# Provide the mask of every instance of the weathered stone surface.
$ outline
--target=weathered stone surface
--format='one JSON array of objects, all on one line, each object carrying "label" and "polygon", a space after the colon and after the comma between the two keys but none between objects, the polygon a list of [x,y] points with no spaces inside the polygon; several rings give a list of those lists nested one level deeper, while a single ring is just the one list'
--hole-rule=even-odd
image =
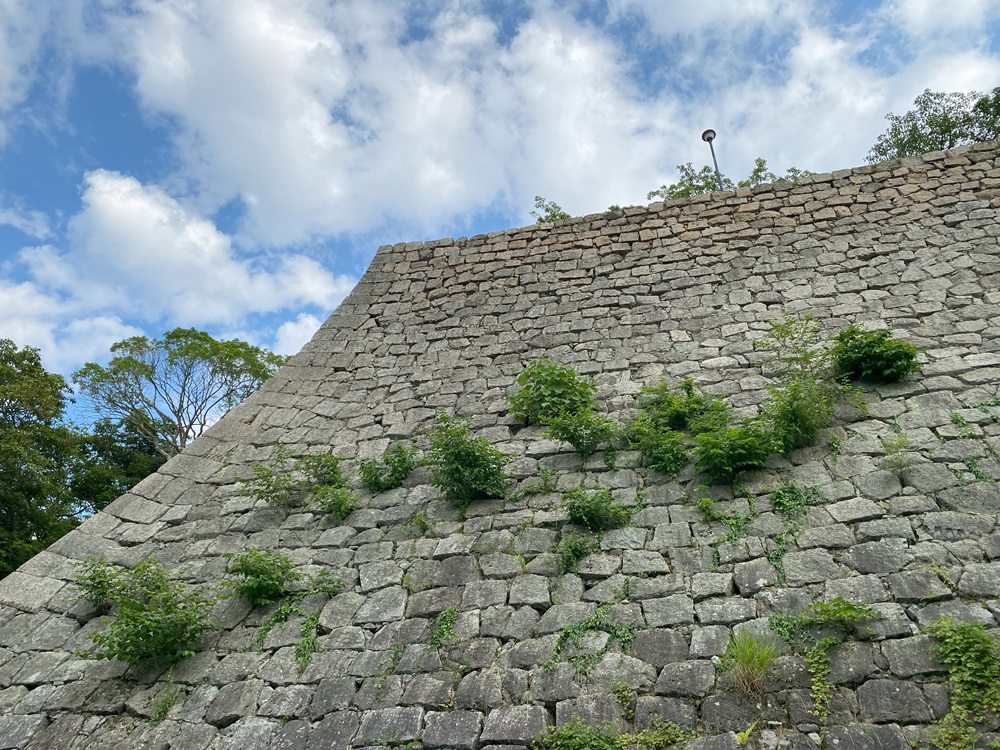
[{"label": "weathered stone surface", "polygon": [[425,719],[426,726],[421,736],[421,743],[428,748],[467,748],[471,750],[476,746],[481,731],[483,716],[481,712],[456,710],[445,712],[427,712]]},{"label": "weathered stone surface", "polygon": [[914,684],[892,680],[883,680],[875,679],[867,682],[858,688],[858,701],[864,718],[868,721],[879,723],[928,723],[932,718],[929,707],[920,688]]},{"label": "weathered stone surface", "polygon": [[841,726],[835,726],[827,730],[827,741],[830,747],[835,747],[839,750],[909,750],[910,744],[900,729],[895,725],[881,726],[866,724],[848,724]]},{"label": "weathered stone surface", "polygon": [[633,642],[633,651],[639,659],[658,668],[670,663],[685,661],[688,657],[688,643],[682,634],[673,630],[644,630],[638,634]]},{"label": "weathered stone surface", "polygon": [[657,694],[678,697],[702,697],[710,693],[715,684],[715,666],[711,661],[703,660],[696,660],[667,664],[660,672],[655,688]]},{"label": "weathered stone surface", "polygon": [[902,678],[909,678],[916,675],[945,673],[949,670],[932,655],[932,648],[934,641],[928,636],[920,635],[908,638],[887,640],[881,643],[880,648],[882,655],[888,660],[890,669],[893,675]]},{"label": "weathered stone surface", "polygon": [[517,745],[527,745],[533,740],[547,727],[553,723],[551,714],[542,706],[521,705],[496,709],[490,713],[486,720],[481,737],[482,743],[499,743]]},{"label": "weathered stone surface", "polygon": [[392,744],[403,743],[420,738],[424,709],[417,707],[397,707],[364,712],[362,716],[358,738],[362,744],[367,745]]}]

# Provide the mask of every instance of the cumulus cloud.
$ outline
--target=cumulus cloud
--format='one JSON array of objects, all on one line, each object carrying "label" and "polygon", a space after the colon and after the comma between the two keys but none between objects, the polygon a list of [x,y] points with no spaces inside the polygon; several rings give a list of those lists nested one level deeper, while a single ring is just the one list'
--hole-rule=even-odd
[{"label": "cumulus cloud", "polygon": [[298,315],[296,319],[287,321],[280,326],[276,333],[272,350],[279,354],[290,355],[298,353],[317,331],[323,321],[315,315],[304,313]]},{"label": "cumulus cloud", "polygon": [[83,208],[68,225],[75,255],[43,258],[44,263],[53,268],[42,273],[34,262],[36,273],[57,283],[72,269],[85,268],[87,277],[115,304],[147,321],[168,320],[177,325],[234,324],[249,314],[308,306],[332,309],[353,286],[354,280],[344,276],[333,276],[312,258],[291,253],[246,259],[239,256],[228,236],[155,186],[144,186],[131,177],[99,169],[86,175],[82,198]]},{"label": "cumulus cloud", "polygon": [[[35,239],[44,240],[52,236],[48,217],[44,212],[28,209],[24,204],[23,200],[0,191],[0,226],[10,226]],[[4,64],[0,61],[0,67]]]}]

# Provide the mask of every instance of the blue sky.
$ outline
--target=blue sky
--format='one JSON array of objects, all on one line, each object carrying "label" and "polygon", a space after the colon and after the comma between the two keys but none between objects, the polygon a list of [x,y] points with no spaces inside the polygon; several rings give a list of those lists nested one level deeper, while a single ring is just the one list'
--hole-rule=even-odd
[{"label": "blue sky", "polygon": [[0,0],[0,336],[40,349],[47,367],[67,375],[89,360],[103,360],[111,343],[140,332],[154,337],[176,326],[197,327],[219,337],[240,337],[284,353],[295,353],[350,290],[380,244],[469,235],[530,223],[535,194],[556,201],[575,216],[615,205],[645,204],[647,191],[675,178],[678,163],[706,164],[711,159],[699,133],[711,126],[723,172],[741,179],[761,155],[778,174],[791,166],[822,172],[862,164],[890,112],[903,113],[922,90],[983,91],[1000,84],[1000,6],[993,0],[886,0],[882,3],[808,0],[590,0],[397,0]]}]

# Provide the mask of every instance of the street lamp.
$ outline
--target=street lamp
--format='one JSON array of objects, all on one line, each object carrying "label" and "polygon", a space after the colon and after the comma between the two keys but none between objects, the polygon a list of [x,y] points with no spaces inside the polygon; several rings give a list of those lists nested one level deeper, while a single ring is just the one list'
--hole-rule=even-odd
[{"label": "street lamp", "polygon": [[717,186],[719,191],[723,191],[723,184],[714,149],[713,142],[716,137],[716,132],[711,129],[706,129],[701,136],[702,140],[709,144],[712,155],[715,171]]}]

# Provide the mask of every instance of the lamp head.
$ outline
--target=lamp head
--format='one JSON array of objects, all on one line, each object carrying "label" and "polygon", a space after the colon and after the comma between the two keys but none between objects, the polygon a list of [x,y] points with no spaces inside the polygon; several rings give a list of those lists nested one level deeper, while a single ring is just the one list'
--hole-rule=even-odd
[{"label": "lamp head", "polygon": [[716,132],[711,129],[707,129],[702,133],[701,137],[703,141],[710,143],[716,138]]}]

